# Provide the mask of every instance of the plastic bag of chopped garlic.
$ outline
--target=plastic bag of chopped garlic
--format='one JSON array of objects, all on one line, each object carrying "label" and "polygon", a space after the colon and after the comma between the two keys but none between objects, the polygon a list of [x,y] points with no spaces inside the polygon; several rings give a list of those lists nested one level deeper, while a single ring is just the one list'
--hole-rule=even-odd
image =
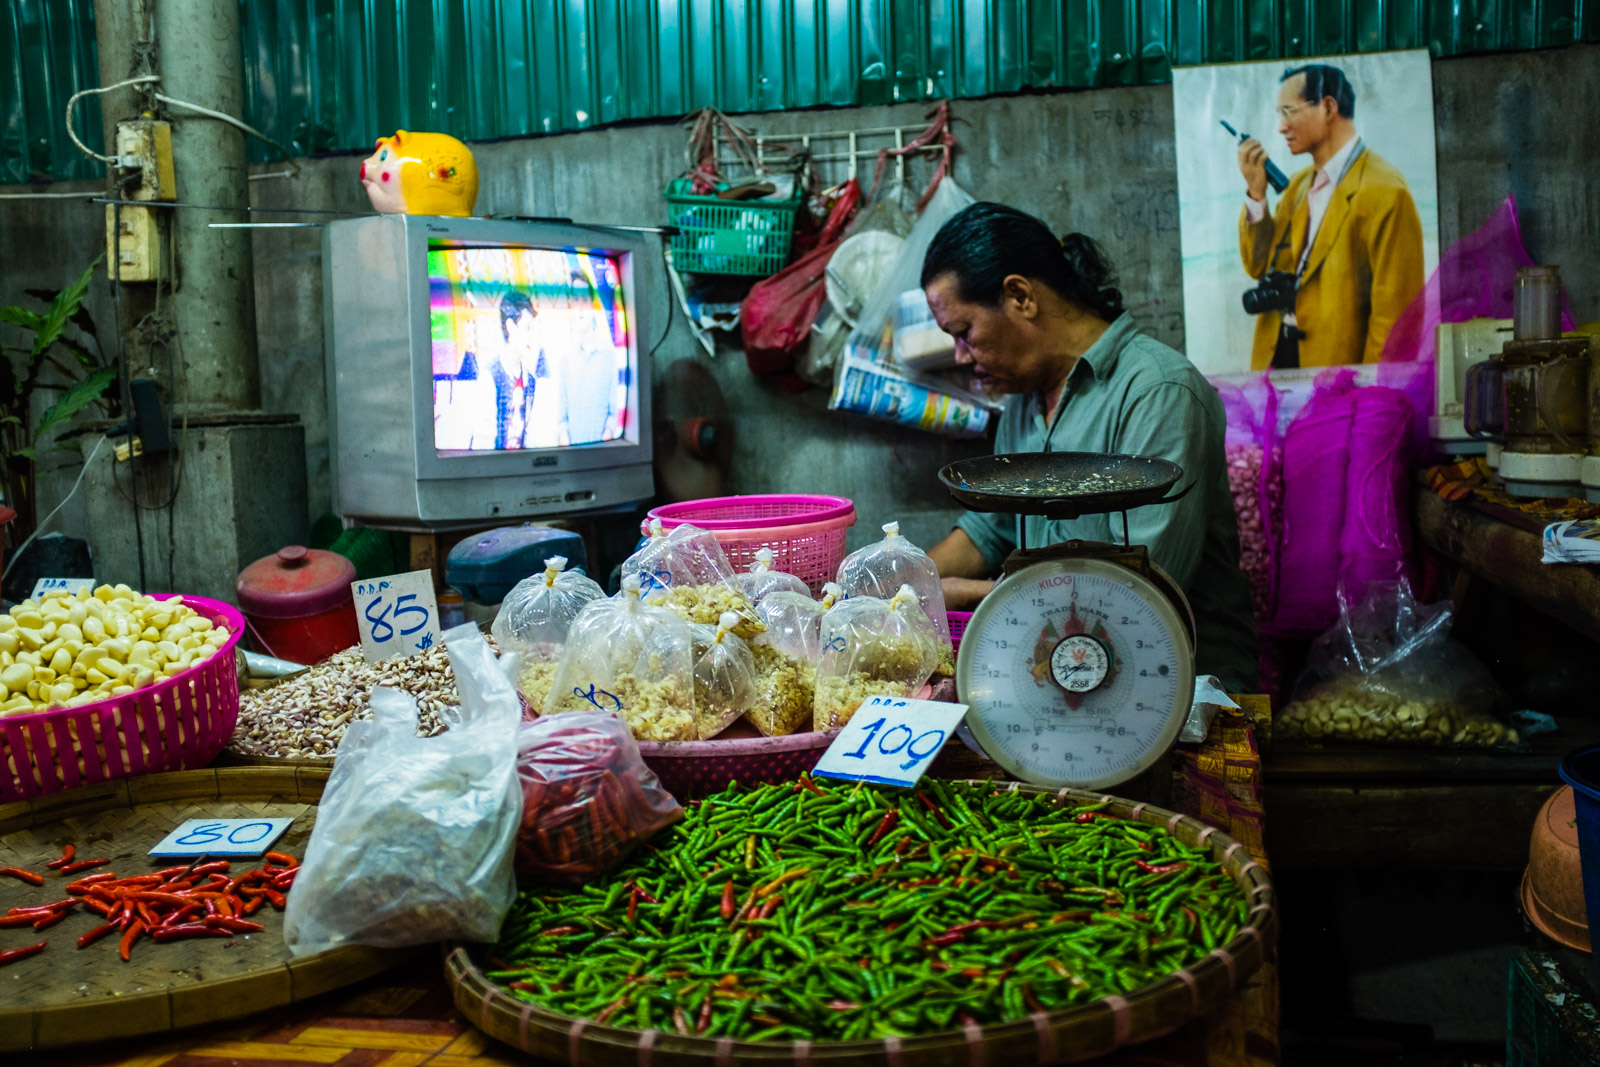
[{"label": "plastic bag of chopped garlic", "polygon": [[912,696],[928,681],[938,663],[937,639],[932,626],[920,608],[916,590],[907,583],[889,600],[867,596],[855,597],[839,602],[823,616],[814,703],[814,726],[819,731],[845,726],[865,699],[879,695],[903,698]]},{"label": "plastic bag of chopped garlic", "polygon": [[1372,582],[1358,601],[1340,590],[1341,620],[1312,643],[1306,671],[1292,701],[1273,722],[1276,737],[1302,740],[1434,746],[1496,747],[1518,744],[1519,734],[1490,715],[1500,690],[1481,661],[1449,636],[1454,607],[1448,602],[1431,605],[1416,604],[1407,581]]},{"label": "plastic bag of chopped garlic", "polygon": [[799,594],[810,598],[810,590],[806,583],[796,576],[773,568],[774,554],[770,548],[762,547],[756,551],[755,558],[749,565],[746,571],[735,575],[735,582],[739,588],[758,608],[764,597],[779,591]]},{"label": "plastic bag of chopped garlic", "polygon": [[558,556],[545,560],[546,570],[519,582],[506,596],[490,630],[500,649],[502,667],[532,709],[542,708],[546,700],[573,621],[588,603],[605,598],[604,589],[579,571],[566,571],[567,558]]},{"label": "plastic bag of chopped garlic", "polygon": [[955,671],[954,652],[940,576],[930,557],[919,547],[900,534],[897,521],[883,524],[884,539],[850,554],[840,564],[836,579],[847,597],[869,596],[889,599],[906,584],[912,587],[935,635],[937,656],[936,673],[953,676]]},{"label": "plastic bag of chopped garlic", "polygon": [[652,519],[646,543],[622,564],[621,575],[637,577],[647,602],[666,608],[689,622],[715,626],[726,611],[736,612],[740,621],[734,633],[742,639],[752,638],[764,629],[749,597],[739,588],[723,550],[712,534],[686,523],[666,531],[659,520]]},{"label": "plastic bag of chopped garlic", "polygon": [[622,591],[615,597],[592,601],[575,618],[542,711],[546,714],[596,710],[616,713],[639,740],[658,741],[696,740],[699,736],[695,700],[693,637],[689,624],[671,611],[642,602],[638,576],[624,576]]},{"label": "plastic bag of chopped garlic", "polygon": [[708,740],[720,733],[750,709],[756,695],[754,662],[751,649],[732,632],[740,620],[736,614],[729,612],[723,615],[717,627],[689,624],[694,640],[694,678],[696,727],[699,740]]},{"label": "plastic bag of chopped garlic", "polygon": [[843,595],[839,587],[830,581],[825,587],[822,601],[813,600],[809,595],[787,591],[774,592],[757,602],[757,610],[768,629],[749,644],[756,670],[756,697],[745,717],[763,735],[780,736],[795,733],[812,722],[815,699],[815,687],[822,615]]}]

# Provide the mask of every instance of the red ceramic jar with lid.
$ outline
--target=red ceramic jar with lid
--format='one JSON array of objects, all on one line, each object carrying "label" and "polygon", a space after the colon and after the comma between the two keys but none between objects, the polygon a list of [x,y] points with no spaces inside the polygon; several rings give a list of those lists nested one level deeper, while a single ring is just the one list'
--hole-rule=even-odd
[{"label": "red ceramic jar with lid", "polygon": [[360,641],[351,587],[357,576],[353,562],[337,553],[291,545],[244,568],[236,582],[237,602],[250,624],[253,647],[272,656],[307,665],[316,664]]}]

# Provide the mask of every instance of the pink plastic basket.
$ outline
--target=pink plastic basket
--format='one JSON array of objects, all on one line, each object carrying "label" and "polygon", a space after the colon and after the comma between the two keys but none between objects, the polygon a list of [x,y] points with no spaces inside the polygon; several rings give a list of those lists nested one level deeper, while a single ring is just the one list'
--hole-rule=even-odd
[{"label": "pink plastic basket", "polygon": [[216,758],[235,730],[240,704],[235,650],[245,627],[243,616],[230,604],[195,596],[183,596],[181,602],[230,631],[230,637],[218,652],[201,664],[146,689],[84,706],[0,718],[0,802],[16,802],[86,785],[143,774],[206,767]]},{"label": "pink plastic basket", "polygon": [[845,552],[846,531],[857,520],[851,499],[832,496],[774,494],[721,497],[664,505],[651,509],[640,530],[648,535],[650,519],[660,519],[666,530],[687,522],[714,534],[735,571],[745,570],[762,547],[773,551],[775,569],[795,575],[807,584],[814,596],[820,594],[823,585],[834,579]]},{"label": "pink plastic basket", "polygon": [[963,632],[972,618],[973,612],[953,611],[947,611],[947,617],[954,650],[958,652]]}]

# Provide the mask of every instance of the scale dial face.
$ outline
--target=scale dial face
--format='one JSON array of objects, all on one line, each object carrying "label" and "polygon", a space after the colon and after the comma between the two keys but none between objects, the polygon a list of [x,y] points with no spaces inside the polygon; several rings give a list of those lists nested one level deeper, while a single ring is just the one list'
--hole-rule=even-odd
[{"label": "scale dial face", "polygon": [[1155,585],[1128,567],[1096,558],[1063,558],[1033,564],[1007,577],[979,604],[961,639],[956,678],[960,699],[971,707],[965,722],[986,753],[1014,776],[1039,786],[1099,789],[1135,778],[1163,755],[1173,743],[1193,701],[1194,653],[1178,610]]}]

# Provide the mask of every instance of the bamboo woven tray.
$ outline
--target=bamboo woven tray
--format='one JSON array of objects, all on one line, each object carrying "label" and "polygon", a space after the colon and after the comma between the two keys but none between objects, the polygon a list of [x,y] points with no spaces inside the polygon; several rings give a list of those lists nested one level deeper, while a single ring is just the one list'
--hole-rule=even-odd
[{"label": "bamboo woven tray", "polygon": [[[848,1042],[743,1042],[606,1026],[547,1011],[517,999],[487,979],[466,948],[456,947],[446,957],[446,978],[460,1012],[486,1034],[541,1059],[574,1067],[608,1067],[635,1062],[642,1067],[805,1064],[819,1060],[844,1067],[981,1067],[1014,1063],[1041,1064],[1072,1062],[1103,1056],[1123,1046],[1159,1037],[1221,1006],[1264,961],[1276,936],[1275,894],[1265,869],[1251,858],[1244,845],[1194,818],[1133,801],[1071,788],[1057,791],[1057,802],[1106,803],[1109,814],[1160,827],[1190,846],[1206,845],[1250,900],[1249,922],[1234,939],[1193,966],[1121,996],[1114,995],[1058,1012],[1036,1013],[1027,1020],[914,1037]],[[1004,788],[1039,793],[1050,791],[1011,782]]]},{"label": "bamboo woven tray", "polygon": [[[158,945],[144,939],[135,946],[130,963],[120,961],[114,936],[78,951],[73,941],[102,920],[81,910],[38,936],[30,929],[0,931],[0,949],[48,940],[51,946],[41,954],[0,969],[0,1054],[156,1033],[244,1016],[301,1000],[369,977],[407,958],[409,952],[352,947],[292,960],[282,938],[282,914],[265,907],[254,917],[268,929],[247,938],[184,941]],[[171,866],[174,860],[156,860],[145,853],[183,820],[192,817],[295,817],[277,848],[303,857],[328,770],[231,768],[186,771],[119,780],[0,807],[0,866],[20,866],[48,875],[43,865],[60,854],[65,843],[76,844],[79,858],[108,857],[115,861],[107,869],[124,876]],[[0,909],[43,903],[60,879],[47,877],[45,890],[0,878]]]}]

